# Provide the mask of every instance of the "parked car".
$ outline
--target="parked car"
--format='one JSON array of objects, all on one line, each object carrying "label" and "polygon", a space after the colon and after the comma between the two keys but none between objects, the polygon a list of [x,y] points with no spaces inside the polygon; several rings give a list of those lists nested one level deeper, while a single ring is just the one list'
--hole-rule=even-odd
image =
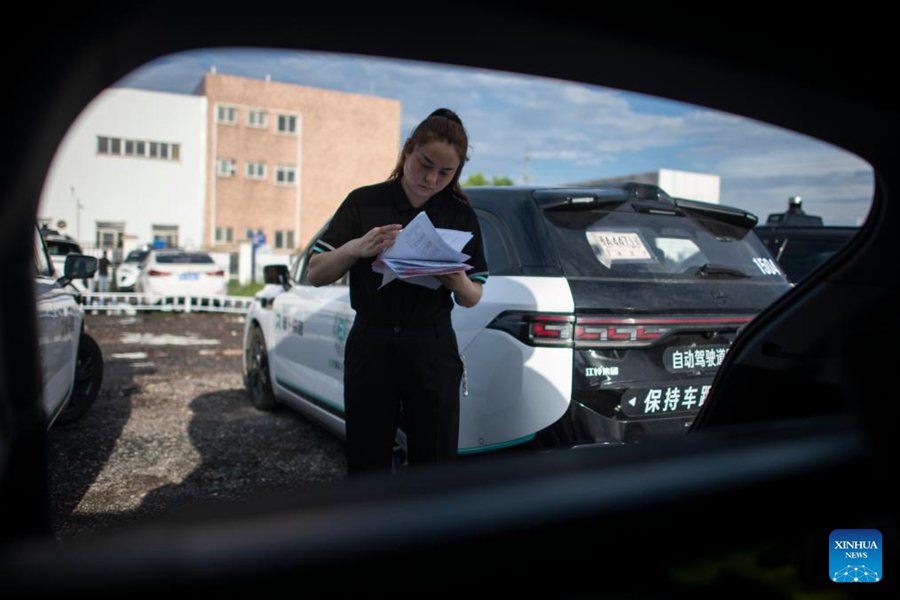
[{"label": "parked car", "polygon": [[136,249],[129,252],[124,261],[116,268],[115,275],[116,287],[117,291],[128,292],[134,291],[141,270],[141,266],[150,251],[146,249]]},{"label": "parked car", "polygon": [[756,228],[756,233],[765,244],[791,282],[796,283],[822,264],[849,242],[858,233],[858,227],[820,226],[799,227],[795,226],[764,225]]},{"label": "parked car", "polygon": [[208,253],[173,249],[158,250],[154,249],[149,251],[142,264],[136,285],[136,291],[164,296],[187,295],[209,296],[226,294],[228,277],[224,269],[215,263]]},{"label": "parked car", "polygon": [[69,286],[74,279],[91,278],[97,267],[97,258],[71,253],[67,254],[61,277],[57,276],[49,253],[40,231],[35,229],[35,279],[38,331],[43,381],[43,407],[47,416],[47,426],[70,423],[81,417],[93,404],[99,391],[103,375],[102,353],[96,341],[84,332],[83,311],[77,297],[78,292]]},{"label": "parked car", "polygon": [[[72,255],[83,255],[82,249],[75,239],[67,235],[61,234],[57,231],[45,228],[41,232],[49,254],[55,274],[56,272],[57,276],[63,276],[67,256]],[[91,287],[90,278],[79,278],[71,281],[71,285],[75,287],[80,291],[89,291]]]},{"label": "parked car", "polygon": [[[649,437],[682,435],[708,396],[715,373],[740,328],[789,288],[789,283],[753,231],[757,217],[740,209],[671,198],[658,187],[636,184],[598,189],[473,188],[467,191],[478,216],[491,275],[480,303],[470,310],[458,307],[452,313],[465,370],[462,384],[459,451],[462,455],[529,443],[542,447],[634,442]],[[295,408],[343,436],[343,356],[345,339],[354,318],[345,281],[316,289],[305,276],[309,247],[288,275],[286,267],[268,269],[267,284],[248,313],[245,329],[245,381],[256,406],[267,410],[278,400]]]}]

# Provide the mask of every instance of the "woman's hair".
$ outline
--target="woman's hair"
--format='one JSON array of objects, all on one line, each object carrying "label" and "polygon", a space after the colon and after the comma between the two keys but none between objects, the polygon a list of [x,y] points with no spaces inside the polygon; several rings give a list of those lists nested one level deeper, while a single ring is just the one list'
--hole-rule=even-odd
[{"label": "woman's hair", "polygon": [[403,174],[403,167],[406,159],[416,147],[436,140],[446,142],[455,148],[460,159],[460,164],[447,187],[458,197],[468,203],[468,198],[462,189],[459,180],[465,162],[469,161],[468,152],[468,136],[461,120],[455,112],[445,108],[439,108],[432,113],[418,125],[404,143],[396,165],[388,180],[400,179]]}]

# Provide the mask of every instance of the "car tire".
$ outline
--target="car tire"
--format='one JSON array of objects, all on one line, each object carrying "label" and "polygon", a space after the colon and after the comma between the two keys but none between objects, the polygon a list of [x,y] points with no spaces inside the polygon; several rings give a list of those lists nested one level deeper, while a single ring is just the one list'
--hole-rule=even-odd
[{"label": "car tire", "polygon": [[103,378],[103,359],[100,347],[92,337],[86,334],[82,334],[79,343],[72,393],[67,404],[56,420],[56,424],[65,425],[74,422],[82,417],[94,403],[101,387]]},{"label": "car tire", "polygon": [[276,403],[271,383],[271,375],[268,363],[268,356],[264,337],[260,327],[253,325],[245,350],[246,371],[245,376],[245,385],[255,408],[264,411],[273,411]]}]

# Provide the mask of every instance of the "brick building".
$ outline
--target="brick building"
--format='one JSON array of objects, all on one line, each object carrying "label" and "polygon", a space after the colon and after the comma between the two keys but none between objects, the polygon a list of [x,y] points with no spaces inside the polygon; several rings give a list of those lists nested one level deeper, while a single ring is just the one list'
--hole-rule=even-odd
[{"label": "brick building", "polygon": [[240,243],[261,230],[268,245],[277,253],[291,253],[302,247],[328,219],[351,189],[386,179],[395,164],[399,152],[401,104],[396,100],[312,88],[270,81],[208,73],[195,92],[207,98],[207,153],[204,245],[214,251],[235,252]]}]

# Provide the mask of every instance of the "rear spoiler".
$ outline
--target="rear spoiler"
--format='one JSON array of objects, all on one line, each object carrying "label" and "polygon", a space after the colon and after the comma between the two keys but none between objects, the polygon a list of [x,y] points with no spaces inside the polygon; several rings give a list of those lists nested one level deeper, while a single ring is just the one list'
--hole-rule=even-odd
[{"label": "rear spoiler", "polygon": [[669,207],[673,205],[673,200],[664,190],[654,185],[630,182],[622,184],[612,185],[607,187],[559,188],[538,189],[532,193],[533,197],[542,209],[550,209],[568,207],[586,207],[590,205],[604,205],[638,201],[661,202]]},{"label": "rear spoiler", "polygon": [[758,217],[754,214],[738,208],[678,198],[673,199],[675,207],[687,213],[699,213],[705,216],[743,228],[751,229],[757,225],[758,221]]}]

